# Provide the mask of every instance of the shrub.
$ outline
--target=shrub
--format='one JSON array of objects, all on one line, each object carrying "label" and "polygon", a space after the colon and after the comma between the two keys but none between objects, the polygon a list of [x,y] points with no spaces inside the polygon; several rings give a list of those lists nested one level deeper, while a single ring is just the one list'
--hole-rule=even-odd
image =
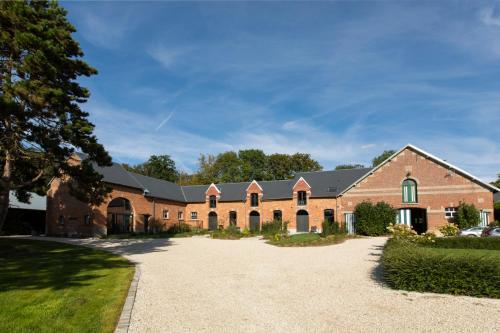
[{"label": "shrub", "polygon": [[455,236],[458,234],[459,230],[459,229],[455,224],[451,224],[449,223],[444,226],[440,227],[439,230],[441,232],[443,236],[448,237]]},{"label": "shrub", "polygon": [[500,298],[500,255],[497,251],[477,250],[440,249],[418,246],[390,238],[384,249],[383,259],[384,279],[393,288],[402,290],[456,294],[472,296],[480,296]]},{"label": "shrub", "polygon": [[388,204],[384,202],[379,202],[374,205],[370,202],[366,201],[355,206],[354,213],[356,218],[355,227],[357,233],[370,236],[376,236],[386,234],[388,225],[395,222],[396,215],[396,211]]},{"label": "shrub", "polygon": [[325,237],[329,235],[340,234],[344,234],[345,232],[344,228],[341,228],[338,222],[325,220],[322,224],[322,228],[321,237]]},{"label": "shrub", "polygon": [[244,236],[243,235],[236,226],[232,225],[228,225],[225,229],[219,229],[212,232],[211,235],[212,238],[223,239],[239,239]]},{"label": "shrub", "polygon": [[480,237],[482,238],[474,237],[449,237],[445,238],[437,238],[434,243],[428,245],[431,247],[438,248],[444,248],[467,249],[481,249],[496,250],[500,250],[500,238],[496,237]]},{"label": "shrub", "polygon": [[390,224],[387,228],[388,232],[393,235],[393,239],[398,241],[402,243],[424,245],[435,242],[435,235],[432,233],[418,235],[416,231],[411,228],[410,226],[402,224]]},{"label": "shrub", "polygon": [[284,221],[278,220],[274,219],[276,220],[265,222],[262,225],[261,232],[264,236],[264,238],[272,239],[275,238],[279,238],[288,235],[288,232],[287,227],[289,222],[288,221]]},{"label": "shrub", "polygon": [[480,224],[480,214],[473,204],[469,204],[462,202],[460,202],[453,220],[453,223],[457,225],[459,229],[464,229],[476,226]]},{"label": "shrub", "polygon": [[150,218],[148,222],[148,233],[160,233],[164,231],[164,229],[165,225],[158,219],[154,218]]},{"label": "shrub", "polygon": [[180,233],[189,232],[191,231],[191,227],[189,224],[183,223],[176,223],[178,224],[174,224],[167,229],[167,233],[170,234],[176,234]]}]

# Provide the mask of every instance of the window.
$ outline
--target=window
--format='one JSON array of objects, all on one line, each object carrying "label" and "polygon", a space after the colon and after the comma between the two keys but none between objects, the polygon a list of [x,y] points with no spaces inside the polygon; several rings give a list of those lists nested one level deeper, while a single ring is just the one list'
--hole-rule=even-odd
[{"label": "window", "polygon": [[183,212],[182,211],[178,211],[177,217],[178,215],[178,220],[183,220]]},{"label": "window", "polygon": [[169,210],[165,209],[163,209],[162,216],[163,214],[163,219],[169,219]]},{"label": "window", "polygon": [[230,211],[229,214],[229,221],[230,225],[234,225],[234,227],[237,223],[237,215],[236,211]]},{"label": "window", "polygon": [[484,227],[488,226],[489,222],[489,213],[484,211],[481,211],[480,214],[480,226]]},{"label": "window", "polygon": [[403,203],[416,203],[417,201],[417,185],[415,181],[411,179],[407,179],[403,181],[402,186],[402,195]]},{"label": "window", "polygon": [[325,209],[324,212],[324,221],[329,221],[327,222],[333,223],[334,221],[334,210],[332,209]]},{"label": "window", "polygon": [[275,210],[273,213],[273,220],[280,221],[282,221],[282,211],[280,210]]},{"label": "window", "polygon": [[87,214],[88,215],[84,215],[84,224],[86,225],[90,225],[91,223],[91,216]]},{"label": "window", "polygon": [[197,220],[198,218],[197,212],[191,212],[191,219],[193,220]]},{"label": "window", "polygon": [[60,225],[64,225],[64,218],[61,214],[61,216],[59,216],[58,222]]},{"label": "window", "polygon": [[258,205],[258,193],[251,193],[251,207],[257,207]]},{"label": "window", "polygon": [[456,210],[458,210],[454,207],[449,207],[445,208],[445,218],[450,219],[450,218],[454,218],[456,213]]},{"label": "window", "polygon": [[299,191],[298,194],[297,199],[297,203],[299,206],[303,206],[306,205],[307,201],[307,196],[305,191]]},{"label": "window", "polygon": [[212,208],[216,208],[216,197],[215,195],[211,195],[209,198],[209,207]]}]

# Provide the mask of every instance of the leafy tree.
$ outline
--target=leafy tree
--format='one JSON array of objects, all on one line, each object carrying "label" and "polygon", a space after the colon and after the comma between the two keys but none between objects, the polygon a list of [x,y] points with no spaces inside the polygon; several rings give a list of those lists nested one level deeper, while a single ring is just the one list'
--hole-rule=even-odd
[{"label": "leafy tree", "polygon": [[322,170],[322,166],[315,160],[311,158],[310,154],[300,153],[296,153],[291,156],[292,173],[293,172],[301,172],[316,171],[320,171]]},{"label": "leafy tree", "polygon": [[367,200],[356,205],[354,212],[356,219],[355,225],[356,227],[356,233],[371,236],[377,236],[385,234],[390,223],[394,223],[396,216],[396,211],[388,203],[380,202],[374,205]]},{"label": "leafy tree", "polygon": [[267,161],[267,180],[277,180],[288,179],[293,177],[292,161],[290,155],[275,153],[277,154],[272,154],[268,156]]},{"label": "leafy tree", "polygon": [[238,157],[241,163],[241,178],[248,181],[253,180],[257,180],[257,181],[266,179],[266,173],[267,157],[262,150],[254,149],[249,149],[247,150],[240,150],[238,153]]},{"label": "leafy tree", "polygon": [[497,175],[498,179],[497,180],[490,183],[492,185],[498,188],[500,188],[500,173],[498,174]]},{"label": "leafy tree", "polygon": [[360,164],[343,164],[341,165],[337,165],[335,168],[335,170],[352,169],[356,169],[365,168],[365,166]]},{"label": "leafy tree", "polygon": [[[101,181],[102,177],[92,169],[92,161],[102,166],[111,165],[111,158],[97,140],[93,133],[94,126],[88,120],[88,113],[81,110],[80,105],[88,100],[89,91],[77,82],[78,77],[95,75],[97,71],[82,60],[83,53],[79,45],[72,37],[72,33],[76,31],[66,17],[67,12],[55,2],[39,1],[6,1],[0,3],[0,130],[2,134],[0,142],[0,166],[1,170],[0,189],[0,231],[3,225],[9,205],[9,191],[14,191],[19,200],[29,201],[28,191],[43,193],[50,178],[66,175],[72,179],[69,183],[71,193],[80,199],[93,204],[100,204],[110,189]],[[79,163],[67,163],[77,148],[87,154],[88,158]]]},{"label": "leafy tree", "polygon": [[465,229],[471,227],[479,225],[480,221],[480,214],[473,204],[469,204],[462,202],[460,202],[454,217],[453,222],[455,224],[461,229]]},{"label": "leafy tree", "polygon": [[215,179],[214,183],[227,182],[238,182],[243,180],[241,171],[242,167],[242,163],[238,156],[235,152],[229,151],[218,155],[213,166],[215,173]]},{"label": "leafy tree", "polygon": [[376,157],[372,160],[372,167],[375,167],[382,163],[384,161],[391,156],[397,152],[394,150],[385,150],[383,153]]},{"label": "leafy tree", "polygon": [[176,182],[179,176],[179,172],[176,168],[175,161],[173,161],[169,155],[152,155],[147,161],[141,164],[134,166],[130,166],[126,164],[123,164],[124,168],[130,171],[147,176],[165,180],[172,182]]}]

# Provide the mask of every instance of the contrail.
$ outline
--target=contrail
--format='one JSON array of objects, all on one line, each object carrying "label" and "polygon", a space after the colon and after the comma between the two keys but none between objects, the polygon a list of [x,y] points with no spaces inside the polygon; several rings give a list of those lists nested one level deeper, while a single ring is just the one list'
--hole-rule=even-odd
[{"label": "contrail", "polygon": [[154,130],[157,131],[162,127],[170,120],[174,113],[173,111],[157,126],[158,127]]}]

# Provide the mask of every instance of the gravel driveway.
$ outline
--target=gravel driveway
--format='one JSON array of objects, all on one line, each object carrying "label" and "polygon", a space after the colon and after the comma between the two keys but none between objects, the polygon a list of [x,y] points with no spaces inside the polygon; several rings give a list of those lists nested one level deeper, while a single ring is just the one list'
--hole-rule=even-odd
[{"label": "gravel driveway", "polygon": [[500,300],[395,291],[382,286],[379,281],[378,263],[385,238],[366,238],[349,240],[339,245],[309,248],[280,248],[271,246],[256,238],[243,239],[238,241],[214,240],[202,237],[193,238],[122,241],[70,240],[102,248],[110,248],[139,263],[141,272],[130,328],[131,332],[356,332],[378,332],[382,331],[497,332],[500,326]]}]

